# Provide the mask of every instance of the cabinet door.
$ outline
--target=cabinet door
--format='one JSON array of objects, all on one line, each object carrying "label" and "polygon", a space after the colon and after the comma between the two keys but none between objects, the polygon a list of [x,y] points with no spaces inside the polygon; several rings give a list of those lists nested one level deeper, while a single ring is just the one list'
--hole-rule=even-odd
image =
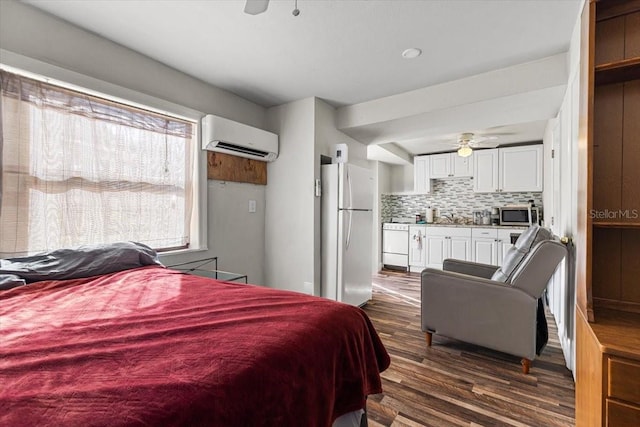
[{"label": "cabinet door", "polygon": [[478,150],[473,153],[473,161],[474,192],[495,192],[499,191],[498,184],[499,171],[498,166],[498,149],[491,149],[489,150]]},{"label": "cabinet door", "polygon": [[447,249],[448,239],[444,236],[426,236],[425,240],[426,244],[426,263],[427,267],[434,268],[442,268],[443,259],[447,258]]},{"label": "cabinet door", "polygon": [[451,172],[452,176],[457,177],[473,177],[473,154],[468,157],[461,157],[455,153],[451,153]]},{"label": "cabinet door", "polygon": [[507,228],[500,228],[498,232],[497,239],[497,265],[502,265],[502,261],[507,252],[512,245],[511,240],[511,235],[514,234],[518,235],[526,230],[521,229]]},{"label": "cabinet door", "polygon": [[542,145],[532,145],[528,146],[522,146],[499,149],[499,185],[500,191],[509,192],[515,192],[534,191],[538,192],[543,190],[543,156]]},{"label": "cabinet door", "polygon": [[415,156],[414,159],[414,192],[422,194],[431,192],[431,183],[429,173],[430,166],[429,161],[429,156]]},{"label": "cabinet door", "polygon": [[471,238],[463,237],[459,237],[453,236],[449,238],[449,245],[448,258],[450,258],[468,261],[472,261],[471,254]]},{"label": "cabinet door", "polygon": [[425,235],[424,231],[425,227],[417,226],[410,226],[409,231],[409,263],[410,267],[419,267],[423,268],[426,266]]},{"label": "cabinet door", "polygon": [[473,261],[475,262],[494,265],[497,265],[497,244],[496,239],[492,238],[474,238],[472,242],[473,244]]},{"label": "cabinet door", "polygon": [[502,261],[507,252],[512,245],[509,239],[498,239],[497,246],[497,260],[496,265],[500,266],[502,265]]},{"label": "cabinet door", "polygon": [[445,178],[450,177],[452,173],[451,168],[451,158],[450,153],[444,153],[446,154],[430,155],[430,178],[434,179]]}]

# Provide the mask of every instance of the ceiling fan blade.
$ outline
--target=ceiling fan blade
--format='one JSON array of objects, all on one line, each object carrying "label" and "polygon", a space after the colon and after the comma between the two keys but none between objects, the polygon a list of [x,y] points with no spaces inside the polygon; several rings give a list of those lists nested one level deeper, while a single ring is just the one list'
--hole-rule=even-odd
[{"label": "ceiling fan blade", "polygon": [[474,135],[469,141],[473,143],[482,143],[488,141],[497,140],[498,138],[499,137],[495,136]]},{"label": "ceiling fan blade", "polygon": [[255,15],[262,13],[266,11],[270,0],[246,0],[245,9],[244,7],[244,12],[248,14]]},{"label": "ceiling fan blade", "polygon": [[471,142],[469,145],[476,148],[495,148],[499,146],[501,144],[497,141],[488,142],[490,141],[485,141],[483,142]]}]

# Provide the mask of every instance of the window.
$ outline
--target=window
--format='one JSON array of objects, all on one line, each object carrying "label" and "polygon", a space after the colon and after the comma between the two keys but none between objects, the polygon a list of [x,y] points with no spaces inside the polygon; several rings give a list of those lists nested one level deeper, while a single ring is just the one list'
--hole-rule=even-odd
[{"label": "window", "polygon": [[189,247],[192,212],[194,205],[194,173],[193,160],[197,134],[196,122],[146,110],[9,72],[0,69],[1,87],[0,111],[2,138],[0,144],[0,258],[86,244],[133,240],[144,243],[159,251]]}]

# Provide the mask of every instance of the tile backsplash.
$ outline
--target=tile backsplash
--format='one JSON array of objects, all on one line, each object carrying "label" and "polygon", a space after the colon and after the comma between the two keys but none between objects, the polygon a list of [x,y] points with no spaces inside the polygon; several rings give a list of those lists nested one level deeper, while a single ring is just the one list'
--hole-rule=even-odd
[{"label": "tile backsplash", "polygon": [[428,207],[437,209],[436,216],[441,216],[445,214],[453,214],[458,217],[471,218],[474,210],[481,210],[513,204],[525,204],[532,199],[537,206],[542,206],[542,192],[486,193],[474,193],[473,188],[473,179],[461,178],[460,179],[432,180],[432,192],[428,194],[406,195],[399,195],[383,194],[381,200],[381,215],[384,223],[394,218],[414,218],[417,213],[424,215]]}]

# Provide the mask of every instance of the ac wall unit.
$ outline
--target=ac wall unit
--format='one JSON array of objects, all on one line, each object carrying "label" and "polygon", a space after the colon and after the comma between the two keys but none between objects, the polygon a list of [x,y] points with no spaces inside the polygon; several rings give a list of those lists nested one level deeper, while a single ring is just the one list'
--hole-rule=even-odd
[{"label": "ac wall unit", "polygon": [[270,162],[276,159],[278,155],[278,135],[250,126],[227,119],[213,115],[206,115],[202,120],[202,150],[221,152],[238,156]]}]

